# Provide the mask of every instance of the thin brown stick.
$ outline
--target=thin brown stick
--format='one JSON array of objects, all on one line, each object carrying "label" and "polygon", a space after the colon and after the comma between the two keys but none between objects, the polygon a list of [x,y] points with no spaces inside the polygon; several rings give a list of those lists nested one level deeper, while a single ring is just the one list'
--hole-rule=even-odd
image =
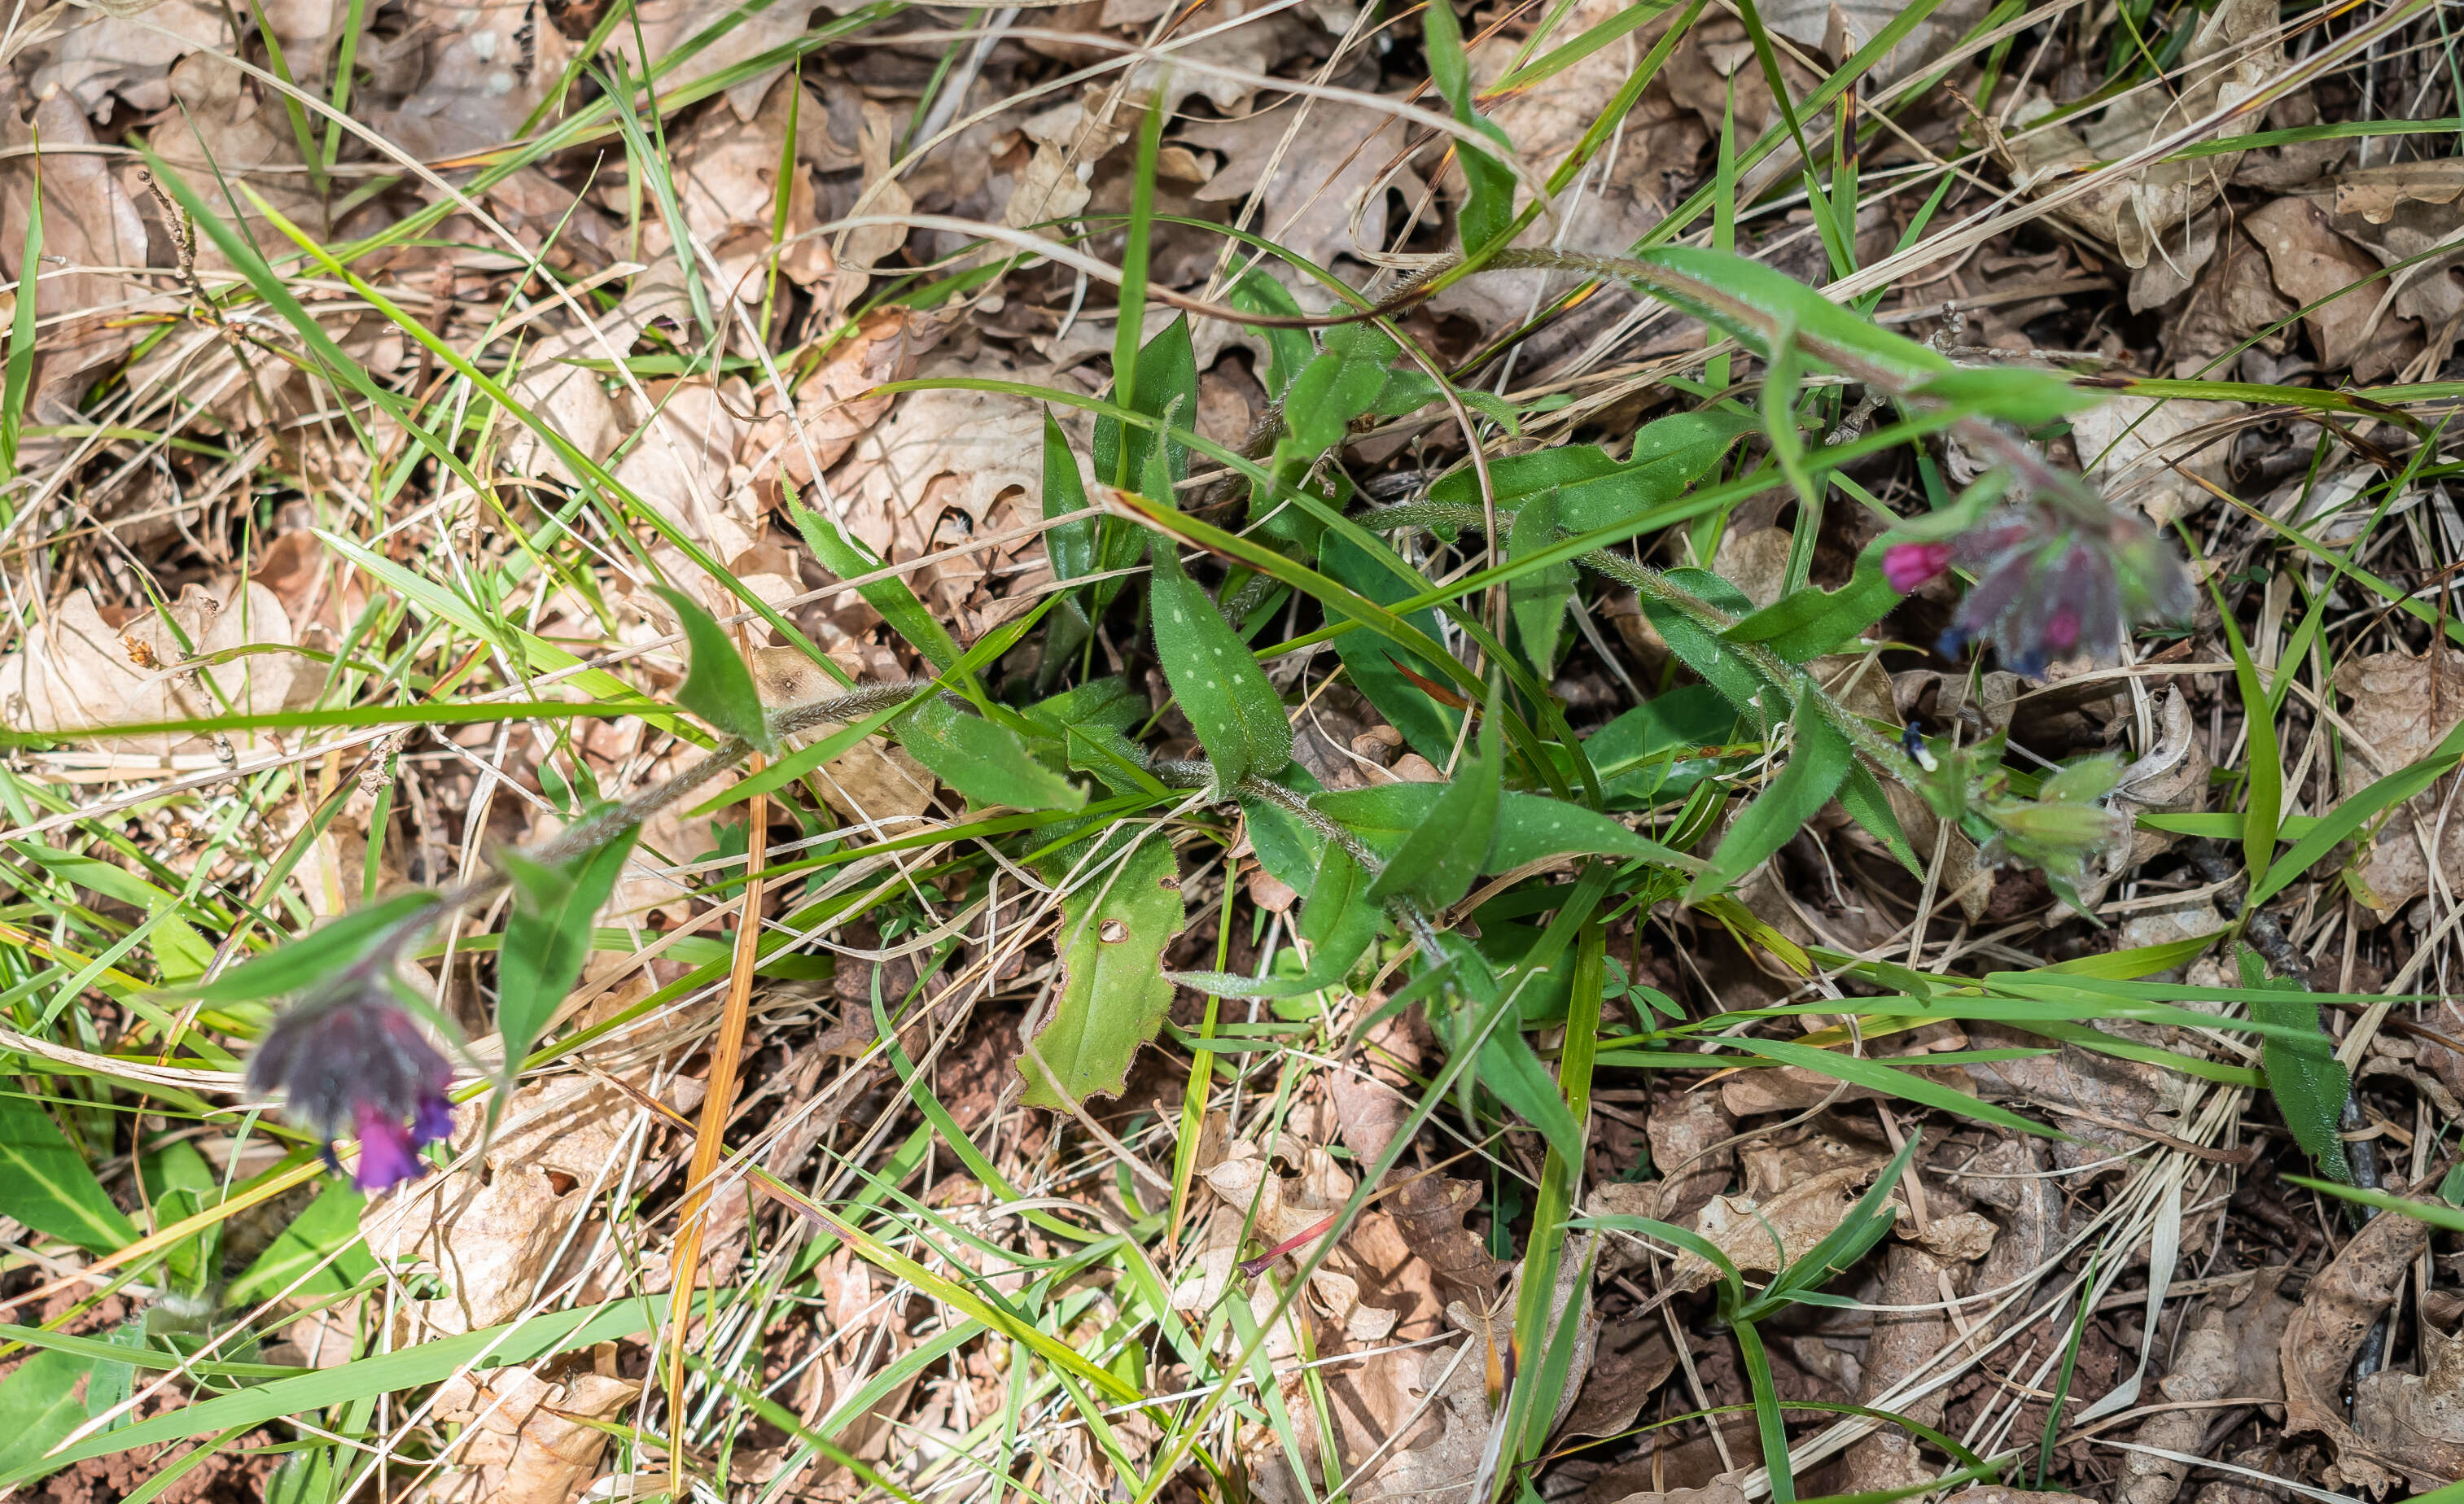
[{"label": "thin brown stick", "polygon": [[[685,1338],[697,1280],[710,1200],[710,1183],[720,1162],[725,1128],[740,1064],[760,933],[761,870],[766,855],[767,796],[756,795],[748,801],[747,866],[729,990],[713,1056],[671,1258],[672,1288],[667,1371],[671,1476],[683,1476]],[[763,762],[757,752],[750,766],[758,774]]]}]

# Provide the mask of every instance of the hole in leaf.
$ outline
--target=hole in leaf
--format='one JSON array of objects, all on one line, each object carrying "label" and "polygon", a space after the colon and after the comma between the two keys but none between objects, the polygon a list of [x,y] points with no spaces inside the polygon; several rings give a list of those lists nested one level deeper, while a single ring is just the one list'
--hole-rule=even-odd
[{"label": "hole in leaf", "polygon": [[1098,934],[1101,941],[1107,944],[1116,944],[1128,939],[1130,928],[1126,922],[1118,918],[1108,918],[1099,926]]}]

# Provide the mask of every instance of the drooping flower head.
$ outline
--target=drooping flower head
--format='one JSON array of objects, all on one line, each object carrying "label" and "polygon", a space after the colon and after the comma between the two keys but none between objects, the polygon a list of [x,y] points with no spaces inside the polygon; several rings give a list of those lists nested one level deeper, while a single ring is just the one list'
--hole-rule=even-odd
[{"label": "drooping flower head", "polygon": [[1981,815],[1992,833],[1979,850],[1978,862],[1989,867],[2017,861],[2042,870],[2055,893],[2075,907],[2081,907],[2077,887],[2085,881],[2091,865],[2128,840],[2132,825],[2128,817],[2106,803],[2121,775],[2120,760],[2109,754],[2079,759],[2045,777],[2033,799],[2012,796],[2005,787],[1989,789],[1981,802]]},{"label": "drooping flower head", "polygon": [[248,1081],[253,1093],[283,1095],[288,1114],[325,1139],[329,1164],[334,1139],[355,1137],[361,1148],[354,1180],[364,1192],[381,1192],[425,1172],[417,1151],[451,1135],[451,1066],[380,983],[363,983],[306,999],[282,1011],[249,1063]]},{"label": "drooping flower head", "polygon": [[1947,540],[1948,560],[1977,577],[1940,646],[1953,656],[1975,638],[1993,643],[2007,667],[2028,679],[2040,678],[2051,662],[2083,653],[2103,661],[2118,660],[2125,632],[2137,623],[2187,619],[2195,601],[2189,577],[2156,530],[2138,517],[2099,505],[2092,509],[2039,500],[2001,509],[1978,525]]},{"label": "drooping flower head", "polygon": [[2045,495],[2001,506],[1972,524],[1962,526],[1949,514],[1908,526],[1919,539],[1887,545],[1880,561],[1886,583],[1901,593],[1915,591],[1956,565],[1976,578],[1939,647],[1951,657],[1980,637],[1993,644],[2011,670],[2036,679],[2053,661],[2083,653],[2104,660],[2118,659],[2125,631],[2143,622],[2182,620],[2195,603],[2189,578],[2158,532],[2137,516],[2113,509],[2091,493]]}]

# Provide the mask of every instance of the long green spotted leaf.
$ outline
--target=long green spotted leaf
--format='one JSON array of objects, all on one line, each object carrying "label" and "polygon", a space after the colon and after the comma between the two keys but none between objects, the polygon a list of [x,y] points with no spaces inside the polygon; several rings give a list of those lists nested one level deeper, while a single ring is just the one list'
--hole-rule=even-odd
[{"label": "long green spotted leaf", "polygon": [[21,1096],[0,1097],[0,1213],[95,1253],[113,1252],[138,1239],[139,1232],[105,1192],[80,1152],[60,1130],[41,1105]]},{"label": "long green spotted leaf", "polygon": [[1212,764],[1218,787],[1228,788],[1249,774],[1271,777],[1291,758],[1292,733],[1285,708],[1251,653],[1202,590],[1184,574],[1169,539],[1158,536],[1153,547],[1152,616],[1156,650],[1171,687]]},{"label": "long green spotted leaf", "polygon": [[1186,924],[1177,866],[1169,840],[1152,834],[1115,866],[1065,898],[1059,940],[1064,975],[1045,1022],[1033,1036],[1037,1054],[1020,1056],[1026,1103],[1055,1110],[1122,1090],[1133,1057],[1157,1033],[1176,991],[1161,971],[1162,951]]},{"label": "long green spotted leaf", "polygon": [[2333,1179],[2350,1185],[2354,1179],[2341,1134],[2343,1113],[2351,1089],[2350,1074],[2334,1053],[2332,1041],[2321,1027],[2319,1003],[2295,978],[2267,979],[2264,965],[2255,951],[2244,947],[2238,962],[2244,988],[2265,989],[2269,997],[2255,996],[2248,1006],[2255,1020],[2303,1031],[2299,1038],[2272,1034],[2262,1035],[2261,1065],[2270,1092],[2295,1142]]}]

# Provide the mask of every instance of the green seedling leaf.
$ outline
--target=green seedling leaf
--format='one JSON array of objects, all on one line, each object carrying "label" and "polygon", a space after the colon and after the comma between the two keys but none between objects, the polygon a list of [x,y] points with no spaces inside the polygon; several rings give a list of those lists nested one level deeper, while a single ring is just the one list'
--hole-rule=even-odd
[{"label": "green seedling leaf", "polygon": [[[1513,221],[1514,178],[1500,161],[1482,150],[1459,140],[1455,145],[1469,189],[1459,214],[1459,229],[1463,251],[1468,255],[1502,238]],[[1473,109],[1470,71],[1459,22],[1449,5],[1430,5],[1423,12],[1424,44],[1431,76],[1458,120],[1485,134],[1510,152],[1513,144],[1501,129]]]},{"label": "green seedling leaf", "polygon": [[1733,821],[1706,867],[1697,879],[1693,890],[1698,896],[1732,886],[1806,826],[1842,785],[1855,762],[1848,741],[1827,721],[1815,691],[1810,687],[1798,698],[1793,718],[1795,741],[1783,770]]},{"label": "green seedling leaf", "polygon": [[[1507,584],[1507,599],[1528,663],[1544,683],[1552,677],[1566,607],[1576,583],[1576,569],[1571,561],[1562,561],[1512,578]],[[1558,541],[1558,493],[1551,490],[1527,499],[1518,511],[1508,538],[1507,562],[1518,562]]]},{"label": "green seedling leaf", "polygon": [[1878,777],[1862,761],[1856,761],[1835,794],[1843,811],[1878,840],[1911,873],[1922,877],[1922,865]]},{"label": "green seedling leaf", "polygon": [[1727,642],[1763,643],[1790,662],[1801,664],[1852,643],[1899,603],[1903,596],[1891,587],[1881,569],[1881,545],[1875,546],[1860,558],[1851,580],[1835,592],[1809,589],[1789,593],[1769,606],[1756,611],[1719,635]]},{"label": "green seedling leaf", "polygon": [[1226,790],[1249,774],[1272,777],[1291,759],[1292,734],[1285,708],[1252,654],[1202,590],[1183,573],[1171,540],[1158,536],[1153,547],[1152,615],[1156,650],[1173,691],[1211,760],[1218,788]]},{"label": "green seedling leaf", "polygon": [[[1066,435],[1048,410],[1045,413],[1043,460],[1044,469],[1043,515],[1048,519],[1086,510],[1089,504],[1084,481]],[[1069,580],[1096,572],[1096,518],[1084,518],[1050,529],[1044,534],[1045,546],[1057,579]]]},{"label": "green seedling leaf", "polygon": [[231,970],[212,982],[186,992],[207,1004],[253,1001],[303,992],[322,980],[359,965],[434,920],[438,896],[428,890],[412,890],[333,920],[315,930]]},{"label": "green seedling leaf", "polygon": [[[1280,398],[1302,370],[1315,358],[1316,351],[1306,329],[1289,327],[1270,327],[1260,331],[1269,347],[1265,383],[1269,399]],[[1304,311],[1287,289],[1261,267],[1252,267],[1232,283],[1227,294],[1228,302],[1248,312],[1288,317],[1302,316]]]},{"label": "green seedling leaf", "polygon": [[1062,1111],[1093,1096],[1112,1096],[1122,1090],[1133,1057],[1157,1032],[1174,997],[1174,985],[1162,975],[1161,953],[1187,922],[1170,841],[1155,834],[1141,841],[1127,858],[1064,899],[1061,935],[1063,980],[1054,996],[1049,1016],[1032,1037],[1049,1077],[1031,1056],[1022,1055],[1019,1065],[1026,1082],[1023,1100],[1029,1104]]},{"label": "green seedling leaf", "polygon": [[[857,587],[859,596],[887,621],[895,632],[938,670],[947,670],[960,657],[960,650],[941,622],[932,615],[903,578],[892,577]],[[805,542],[825,567],[845,580],[883,569],[884,561],[821,513],[791,502],[791,515]],[[1046,505],[1048,516],[1053,491],[1051,434],[1046,435]],[[1060,459],[1074,482],[1076,473],[1064,443]],[[1056,577],[1071,578],[1062,574],[1056,555]],[[1075,508],[1084,508],[1083,491]],[[1047,533],[1047,548],[1054,547]]]},{"label": "green seedling leaf", "polygon": [[681,592],[667,586],[651,587],[679,618],[688,641],[690,666],[686,681],[676,696],[677,703],[724,734],[739,737],[768,754],[777,750],[756,683],[736,644],[709,613]]},{"label": "green seedling leaf", "polygon": [[2331,1177],[2349,1186],[2354,1180],[2341,1134],[2343,1113],[2351,1089],[2349,1075],[2321,1025],[2318,1001],[2296,978],[2268,979],[2263,961],[2245,946],[2238,959],[2243,987],[2265,990],[2271,996],[2248,1004],[2254,1020],[2306,1031],[2306,1036],[2293,1039],[2275,1034],[2261,1035],[2261,1065],[2270,1092],[2294,1140]]},{"label": "green seedling leaf", "polygon": [[94,1360],[63,1352],[42,1351],[25,1360],[0,1384],[0,1471],[12,1478],[41,1476],[66,1465],[62,1460],[44,1456],[89,1419],[88,1409],[77,1391],[94,1367]]},{"label": "green seedling leaf", "polygon": [[[1414,751],[1439,765],[1452,755],[1463,712],[1435,699],[1404,671],[1408,670],[1429,684],[1446,684],[1445,672],[1423,657],[1367,632],[1347,632],[1333,641],[1348,676]],[[1320,542],[1320,567],[1328,576],[1383,606],[1408,599],[1411,587],[1349,539],[1331,530]],[[1425,608],[1405,619],[1430,640],[1441,641],[1436,612]]]},{"label": "green seedling leaf", "polygon": [[1719,752],[1737,737],[1737,713],[1715,689],[1706,685],[1683,687],[1658,696],[1623,713],[1585,740],[1582,748],[1592,763],[1610,808],[1645,807],[1661,799],[1681,796],[1720,766]]},{"label": "green seedling leaf", "polygon": [[328,1179],[317,1198],[286,1227],[227,1291],[226,1301],[236,1307],[285,1293],[309,1299],[339,1296],[376,1270],[375,1261],[360,1244],[360,1217],[367,1198],[347,1180]]},{"label": "green seedling leaf", "polygon": [[896,725],[901,744],[930,771],[976,804],[1005,805],[1023,810],[1075,810],[1085,806],[1086,791],[1035,757],[1023,738],[1009,728],[958,709],[936,695],[926,699]]},{"label": "green seedling leaf", "polygon": [[562,868],[545,866],[510,850],[500,856],[513,886],[512,905],[498,959],[498,998],[496,1015],[508,1076],[519,1067],[581,976],[595,943],[594,917],[608,900],[638,838],[639,826],[628,826],[605,844]]},{"label": "green seedling leaf", "polygon": [[1292,442],[1312,457],[1342,443],[1352,420],[1371,410],[1387,383],[1388,374],[1383,363],[1352,359],[1331,348],[1317,356],[1294,381],[1286,400],[1286,417]]},{"label": "green seedling leaf", "polygon": [[1477,1079],[1511,1110],[1541,1131],[1550,1147],[1574,1163],[1582,1153],[1582,1128],[1563,1099],[1557,1080],[1550,1074],[1519,1029],[1510,1025],[1493,1030],[1482,1044],[1477,1062]]},{"label": "green seedling leaf", "polygon": [[[1141,415],[1158,419],[1177,409],[1185,416],[1198,411],[1198,378],[1187,318],[1176,317],[1139,349],[1134,364],[1134,381],[1125,406]],[[1125,489],[1140,484],[1147,470],[1148,457],[1157,431],[1142,425],[1125,425],[1117,417],[1098,416],[1093,428],[1090,452],[1097,480]],[[1188,453],[1186,447],[1167,440],[1162,452],[1171,477],[1176,483],[1187,476]]]},{"label": "green seedling leaf", "polygon": [[64,1135],[42,1105],[21,1097],[0,1097],[0,1213],[94,1253],[113,1252],[136,1240],[141,1233],[102,1188],[79,1149]]},{"label": "green seedling leaf", "polygon": [[1485,716],[1478,735],[1478,752],[1458,769],[1457,777],[1441,789],[1423,820],[1404,839],[1370,890],[1369,898],[1379,903],[1407,902],[1434,913],[1464,896],[1484,866],[1497,824],[1501,792],[1502,758],[1495,717]]}]

